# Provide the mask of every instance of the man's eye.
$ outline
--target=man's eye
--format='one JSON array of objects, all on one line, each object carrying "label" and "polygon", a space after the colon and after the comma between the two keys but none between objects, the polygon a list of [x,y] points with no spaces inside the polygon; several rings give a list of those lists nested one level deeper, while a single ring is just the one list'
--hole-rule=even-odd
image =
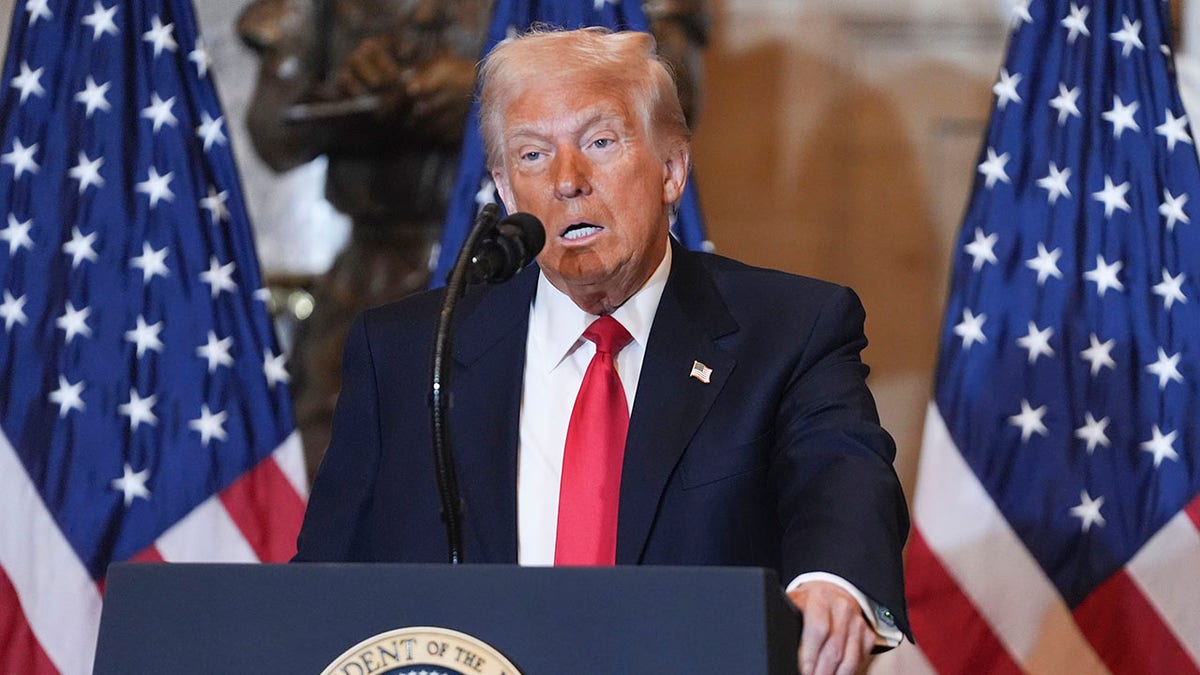
[{"label": "man's eye", "polygon": [[542,153],[537,151],[530,151],[521,155],[521,159],[525,161],[534,161],[538,159],[542,156]]},{"label": "man's eye", "polygon": [[603,149],[609,147],[614,143],[613,139],[606,138],[596,139],[593,144],[595,147]]}]

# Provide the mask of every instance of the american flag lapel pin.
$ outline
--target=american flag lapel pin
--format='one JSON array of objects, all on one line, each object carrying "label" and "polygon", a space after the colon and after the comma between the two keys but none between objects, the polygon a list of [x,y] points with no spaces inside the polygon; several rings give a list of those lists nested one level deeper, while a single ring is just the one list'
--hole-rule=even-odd
[{"label": "american flag lapel pin", "polygon": [[690,376],[706,384],[710,383],[711,376],[713,372],[713,369],[698,361],[694,361],[691,369]]}]

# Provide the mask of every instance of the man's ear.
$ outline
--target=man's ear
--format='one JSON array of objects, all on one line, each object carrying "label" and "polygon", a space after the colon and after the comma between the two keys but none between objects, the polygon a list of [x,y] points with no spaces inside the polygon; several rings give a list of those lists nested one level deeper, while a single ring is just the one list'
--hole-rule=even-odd
[{"label": "man's ear", "polygon": [[515,213],[519,210],[516,204],[507,175],[502,169],[496,169],[492,171],[492,178],[504,206],[508,213]]},{"label": "man's ear", "polygon": [[668,153],[664,162],[663,204],[673,204],[681,200],[687,181],[690,164],[690,153],[687,147],[682,145]]}]

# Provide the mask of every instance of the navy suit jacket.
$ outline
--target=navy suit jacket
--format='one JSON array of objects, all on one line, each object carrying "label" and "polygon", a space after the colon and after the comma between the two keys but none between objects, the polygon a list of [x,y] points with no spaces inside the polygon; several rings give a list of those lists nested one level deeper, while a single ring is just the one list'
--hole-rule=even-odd
[{"label": "navy suit jacket", "polygon": [[[892,463],[895,445],[879,424],[859,353],[866,345],[862,304],[849,289],[820,281],[752,267],[719,256],[685,251],[673,243],[673,263],[648,341],[630,422],[621,486],[616,563],[773,567],[785,580],[807,571],[827,571],[843,577],[895,614],[898,626],[908,634],[900,560],[909,518]],[[362,313],[353,324],[346,346],[342,389],[334,416],[332,440],[314,484],[298,546],[298,561],[444,562],[447,551],[435,481],[428,400],[432,334],[443,294],[431,292]],[[467,562],[515,563],[517,559],[517,446],[527,324],[539,270],[532,266],[504,285],[473,288],[459,305],[451,380],[450,438],[465,504],[464,557]],[[709,384],[689,376],[694,360],[713,368]]]}]

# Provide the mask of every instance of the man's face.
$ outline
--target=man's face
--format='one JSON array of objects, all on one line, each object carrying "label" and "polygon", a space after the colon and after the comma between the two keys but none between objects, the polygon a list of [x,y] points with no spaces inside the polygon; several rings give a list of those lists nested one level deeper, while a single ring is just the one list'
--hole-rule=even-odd
[{"label": "man's face", "polygon": [[664,154],[648,132],[629,96],[600,81],[591,82],[558,78],[532,84],[504,111],[501,167],[493,175],[508,211],[526,211],[540,218],[546,230],[546,245],[537,260],[549,280],[585,310],[594,314],[611,312],[637,290],[660,263],[667,247],[668,206],[680,197],[686,178],[687,153],[683,147]]}]

